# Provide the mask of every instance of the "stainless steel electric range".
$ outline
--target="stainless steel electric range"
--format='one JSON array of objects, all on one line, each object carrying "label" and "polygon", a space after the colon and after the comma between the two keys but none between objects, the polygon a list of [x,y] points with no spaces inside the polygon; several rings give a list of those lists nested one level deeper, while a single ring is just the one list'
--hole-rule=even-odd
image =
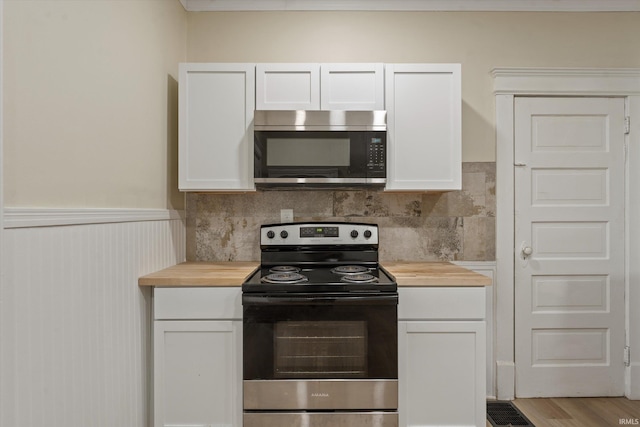
[{"label": "stainless steel electric range", "polygon": [[374,224],[322,222],[263,225],[260,230],[261,266],[243,282],[243,345],[244,427],[348,427],[357,426],[398,427],[397,285],[394,277],[378,264],[378,227]]}]

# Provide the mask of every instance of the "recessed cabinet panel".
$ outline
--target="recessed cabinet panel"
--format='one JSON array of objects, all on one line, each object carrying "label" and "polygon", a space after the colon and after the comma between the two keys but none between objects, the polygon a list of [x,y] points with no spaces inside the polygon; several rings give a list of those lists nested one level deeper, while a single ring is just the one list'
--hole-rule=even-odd
[{"label": "recessed cabinet panel", "polygon": [[239,426],[241,422],[241,364],[241,321],[155,321],[154,326],[154,427],[212,425]]},{"label": "recessed cabinet panel", "polygon": [[256,108],[260,110],[320,110],[320,85],[319,74],[320,66],[316,64],[257,64],[256,69]]},{"label": "recessed cabinet panel", "polygon": [[380,63],[359,63],[355,64],[321,64],[321,110],[384,110],[384,66]]},{"label": "recessed cabinet panel", "polygon": [[256,109],[279,110],[384,110],[384,65],[380,63],[355,63],[303,64],[275,63],[270,64],[257,64],[256,69]]},{"label": "recessed cabinet panel", "polygon": [[388,121],[388,171],[387,190],[412,190],[423,191],[456,190],[461,189],[461,69],[460,64],[390,64],[385,67],[386,92],[385,97]]},{"label": "recessed cabinet panel", "polygon": [[400,425],[410,427],[438,426],[449,425],[484,427],[486,421],[485,403],[486,395],[485,391],[486,373],[485,361],[486,337],[485,325],[483,321],[471,322],[399,321],[399,352],[401,364],[399,368],[399,383],[401,387],[399,394],[399,407]]},{"label": "recessed cabinet panel", "polygon": [[250,126],[253,120],[254,104],[254,64],[180,64],[179,110],[179,189],[183,191],[200,190],[253,190],[252,137]]}]

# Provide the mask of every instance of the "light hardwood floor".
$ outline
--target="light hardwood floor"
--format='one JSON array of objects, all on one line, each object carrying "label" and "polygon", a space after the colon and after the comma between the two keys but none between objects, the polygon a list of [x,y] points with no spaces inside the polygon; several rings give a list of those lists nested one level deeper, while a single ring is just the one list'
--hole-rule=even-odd
[{"label": "light hardwood floor", "polygon": [[[632,401],[625,398],[541,398],[537,399],[518,399],[514,401],[516,407],[537,427],[599,427],[640,425],[640,401]],[[492,425],[487,421],[487,427]]]}]

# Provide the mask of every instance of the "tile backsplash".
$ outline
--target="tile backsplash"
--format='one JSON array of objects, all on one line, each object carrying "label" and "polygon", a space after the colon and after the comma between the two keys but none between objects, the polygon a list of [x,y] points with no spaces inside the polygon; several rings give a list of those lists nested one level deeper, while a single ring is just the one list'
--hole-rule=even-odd
[{"label": "tile backsplash", "polygon": [[439,260],[484,261],[495,260],[495,162],[466,162],[462,169],[462,190],[439,193],[389,193],[378,191],[272,191],[235,194],[191,193],[187,194],[187,261],[255,261],[260,259],[258,232],[260,225],[280,222],[280,209],[294,209],[294,221],[343,221],[375,223],[380,227],[380,261],[435,261]]}]

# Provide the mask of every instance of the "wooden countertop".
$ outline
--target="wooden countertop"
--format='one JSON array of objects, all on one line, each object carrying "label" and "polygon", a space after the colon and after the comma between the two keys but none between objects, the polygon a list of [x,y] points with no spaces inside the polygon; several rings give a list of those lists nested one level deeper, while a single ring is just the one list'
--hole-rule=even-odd
[{"label": "wooden countertop", "polygon": [[395,276],[399,287],[465,287],[489,286],[492,282],[490,278],[460,266],[447,262],[388,262],[381,265]]},{"label": "wooden countertop", "polygon": [[254,270],[259,266],[259,262],[185,262],[139,278],[138,283],[139,286],[173,287],[188,286],[219,287],[241,286],[245,278]]},{"label": "wooden countertop", "polygon": [[[138,286],[173,287],[231,287],[240,286],[244,280],[259,264],[258,262],[185,262],[139,278]],[[467,269],[447,262],[391,262],[382,264],[389,272],[395,276],[400,287],[419,287],[452,286],[463,287],[486,286],[491,284],[491,279]]]}]

